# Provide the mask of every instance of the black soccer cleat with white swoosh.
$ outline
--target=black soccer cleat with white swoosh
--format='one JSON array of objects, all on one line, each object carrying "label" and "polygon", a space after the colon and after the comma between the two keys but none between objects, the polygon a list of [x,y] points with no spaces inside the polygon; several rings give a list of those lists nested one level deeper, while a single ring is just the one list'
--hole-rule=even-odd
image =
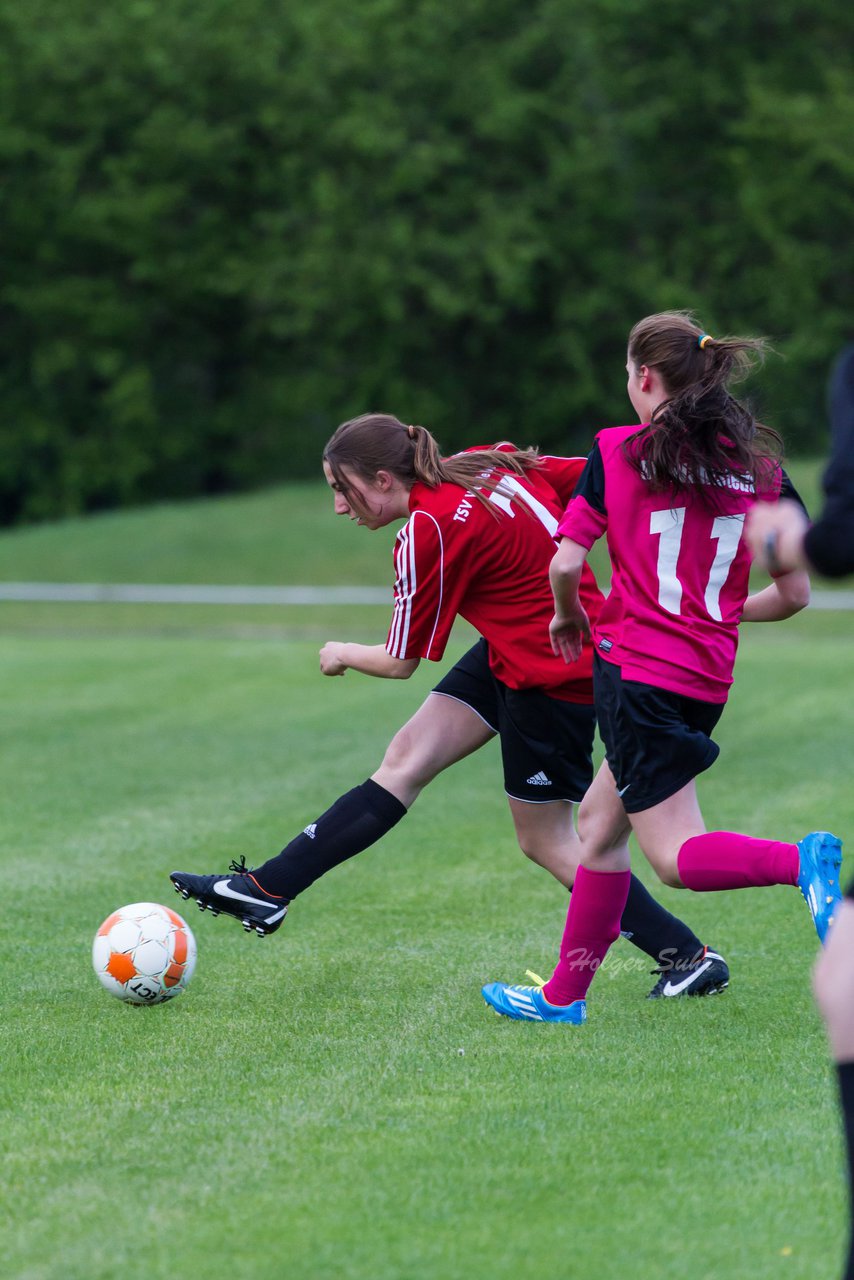
[{"label": "black soccer cleat with white swoosh", "polygon": [[287,913],[288,900],[265,891],[246,867],[245,859],[231,862],[228,875],[197,875],[176,871],[169,875],[176,891],[185,899],[193,897],[202,911],[210,910],[214,916],[222,913],[229,914],[240,920],[248,933],[254,931],[262,937],[273,932],[279,928]]},{"label": "black soccer cleat with white swoosh", "polygon": [[651,972],[659,975],[657,983],[648,994],[647,999],[672,998],[687,996],[706,996],[719,993],[727,987],[729,982],[729,969],[723,957],[709,948],[705,947],[691,958],[667,962]]}]

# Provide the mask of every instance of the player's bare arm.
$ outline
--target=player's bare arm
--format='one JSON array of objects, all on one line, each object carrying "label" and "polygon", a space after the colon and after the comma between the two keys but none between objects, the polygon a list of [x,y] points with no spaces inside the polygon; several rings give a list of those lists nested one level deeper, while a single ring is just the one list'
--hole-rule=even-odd
[{"label": "player's bare arm", "polygon": [[580,658],[583,640],[590,637],[589,617],[580,602],[579,591],[582,569],[586,560],[587,549],[570,539],[563,538],[551,562],[549,573],[555,605],[555,614],[549,629],[553,652],[569,663]]},{"label": "player's bare arm", "polygon": [[769,586],[747,597],[742,615],[741,622],[764,622],[784,620],[799,612],[809,604],[810,596],[810,579],[806,572],[798,569],[782,574]]},{"label": "player's bare arm", "polygon": [[329,641],[320,650],[320,671],[327,676],[342,676],[349,669],[380,678],[408,679],[419,666],[419,658],[399,659],[390,655],[383,644],[372,646],[355,643]]}]

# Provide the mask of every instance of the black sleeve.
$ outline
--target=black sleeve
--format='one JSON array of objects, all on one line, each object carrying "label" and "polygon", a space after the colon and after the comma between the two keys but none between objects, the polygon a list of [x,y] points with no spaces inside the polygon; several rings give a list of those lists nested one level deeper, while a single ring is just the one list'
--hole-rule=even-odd
[{"label": "black sleeve", "polygon": [[783,468],[782,473],[782,480],[779,498],[792,500],[798,504],[805,514],[809,519],[809,513],[803,500],[793,484],[787,472]]},{"label": "black sleeve", "polygon": [[830,384],[830,412],[832,435],[832,449],[823,480],[825,506],[819,519],[807,532],[804,542],[804,550],[808,559],[817,572],[828,577],[839,577],[854,572],[854,344],[843,352],[835,364]]},{"label": "black sleeve", "polygon": [[604,467],[598,442],[595,442],[573,492],[572,497],[580,496],[584,497],[589,506],[601,514],[606,514],[605,497],[605,480]]}]

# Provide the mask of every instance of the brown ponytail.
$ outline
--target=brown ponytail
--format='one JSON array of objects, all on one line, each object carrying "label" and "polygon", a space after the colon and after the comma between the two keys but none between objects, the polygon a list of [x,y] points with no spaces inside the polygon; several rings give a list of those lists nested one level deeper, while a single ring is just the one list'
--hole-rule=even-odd
[{"label": "brown ponytail", "polygon": [[393,415],[370,413],[347,421],[339,426],[327,444],[322,457],[337,483],[346,491],[347,485],[341,469],[345,466],[353,475],[371,481],[380,470],[386,470],[409,487],[419,481],[433,489],[444,483],[454,483],[467,490],[471,488],[475,495],[496,517],[501,514],[480,490],[494,491],[501,484],[501,475],[490,475],[497,467],[521,476],[527,471],[540,465],[537,449],[511,450],[483,449],[443,458],[436,440],[424,426],[404,424]]},{"label": "brown ponytail", "polygon": [[625,458],[656,488],[674,490],[693,488],[708,495],[715,506],[715,492],[727,489],[734,475],[749,476],[758,489],[766,486],[774,474],[783,450],[779,434],[757,422],[749,408],[731,395],[729,386],[743,377],[765,357],[765,340],[733,337],[717,338],[705,332],[689,312],[675,311],[650,315],[636,324],[629,335],[628,360],[637,368],[644,366],[657,368],[669,397],[654,410],[650,422],[624,443]]}]

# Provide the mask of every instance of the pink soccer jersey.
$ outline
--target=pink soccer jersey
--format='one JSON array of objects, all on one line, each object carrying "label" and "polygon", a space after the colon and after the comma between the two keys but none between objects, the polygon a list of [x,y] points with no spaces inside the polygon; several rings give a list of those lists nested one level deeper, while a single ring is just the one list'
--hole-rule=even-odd
[{"label": "pink soccer jersey", "polygon": [[641,428],[629,425],[600,431],[577,490],[560,523],[558,533],[588,548],[606,532],[612,567],[612,588],[593,630],[594,645],[602,658],[621,666],[623,679],[646,683],[704,701],[725,703],[731,683],[738,639],[738,625],[747,595],[751,557],[742,536],[745,516],[757,498],[751,478],[735,475],[714,509],[692,490],[654,491],[625,459],[622,445]]},{"label": "pink soccer jersey", "polygon": [[[394,610],[386,646],[392,657],[441,659],[457,614],[467,619],[488,642],[491,670],[510,689],[541,688],[561,700],[592,703],[592,648],[587,645],[581,658],[568,666],[552,653],[548,629],[554,611],[547,570],[556,548],[555,537],[562,509],[584,467],[585,459],[549,459],[522,478],[506,472],[503,488],[488,497],[498,512],[498,519],[470,492],[450,482],[434,488],[416,482],[410,494],[410,518],[398,535],[394,552],[395,569]],[[603,599],[589,570],[583,581],[584,607],[596,617]]]}]

